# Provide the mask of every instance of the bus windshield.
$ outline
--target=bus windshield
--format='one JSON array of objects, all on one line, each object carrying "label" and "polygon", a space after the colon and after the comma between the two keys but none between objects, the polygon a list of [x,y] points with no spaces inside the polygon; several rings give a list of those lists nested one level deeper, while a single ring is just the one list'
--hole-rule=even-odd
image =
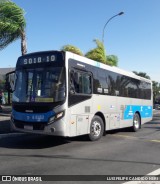
[{"label": "bus windshield", "polygon": [[52,67],[36,68],[30,68],[26,69],[22,68],[16,71],[15,90],[13,94],[13,102],[47,102],[45,103],[57,102],[65,100],[65,74],[64,67],[54,67],[50,66]]}]

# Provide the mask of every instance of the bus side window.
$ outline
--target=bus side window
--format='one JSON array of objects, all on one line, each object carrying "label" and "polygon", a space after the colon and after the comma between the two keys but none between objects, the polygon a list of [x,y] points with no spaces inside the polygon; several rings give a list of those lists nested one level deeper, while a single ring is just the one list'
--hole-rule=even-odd
[{"label": "bus side window", "polygon": [[89,94],[91,94],[92,90],[91,85],[91,76],[87,74],[83,74],[82,77],[82,93]]},{"label": "bus side window", "polygon": [[71,71],[70,76],[70,93],[73,94],[91,94],[92,90],[91,79],[91,75],[85,72],[77,71],[77,70],[75,71]]}]

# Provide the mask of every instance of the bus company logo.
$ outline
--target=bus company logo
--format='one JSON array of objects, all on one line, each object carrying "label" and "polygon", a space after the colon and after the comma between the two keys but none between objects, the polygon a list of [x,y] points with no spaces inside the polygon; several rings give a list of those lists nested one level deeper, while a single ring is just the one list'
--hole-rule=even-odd
[{"label": "bus company logo", "polygon": [[39,121],[44,120],[44,115],[32,115],[32,120],[34,120]]},{"label": "bus company logo", "polygon": [[44,118],[44,115],[27,115],[26,118],[27,121],[35,121],[33,120],[40,122],[38,121],[44,120],[45,116]]},{"label": "bus company logo", "polygon": [[5,182],[11,181],[11,176],[2,176],[2,181],[7,181]]},{"label": "bus company logo", "polygon": [[110,105],[110,109],[115,109],[115,106],[114,105]]},{"label": "bus company logo", "polygon": [[27,120],[30,120],[30,116],[27,116]]}]

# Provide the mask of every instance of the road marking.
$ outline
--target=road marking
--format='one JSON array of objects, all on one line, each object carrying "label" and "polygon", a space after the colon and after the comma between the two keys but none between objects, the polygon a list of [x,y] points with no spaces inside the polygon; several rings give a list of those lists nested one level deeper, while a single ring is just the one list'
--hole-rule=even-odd
[{"label": "road marking", "polygon": [[[123,183],[124,184],[159,184],[160,182],[160,181],[130,181]],[[146,175],[147,176],[155,176],[155,177],[159,175],[160,175],[160,169],[158,169]],[[134,175],[133,174],[133,176],[134,176]],[[135,177],[136,177],[136,176],[135,175]]]},{"label": "road marking", "polygon": [[160,143],[160,140],[150,140],[144,139],[137,137],[125,135],[117,134],[119,135],[111,135],[115,137],[120,137],[129,139],[134,140],[139,140],[145,142],[151,142]]},{"label": "road marking", "polygon": [[160,168],[156,170],[146,175],[156,175],[154,176],[160,175]]},{"label": "road marking", "polygon": [[123,135],[119,134],[115,135],[112,134],[112,136],[120,137],[129,138],[137,139],[138,138],[133,136]]},{"label": "road marking", "polygon": [[160,143],[160,140],[149,140],[152,142],[156,142]]}]

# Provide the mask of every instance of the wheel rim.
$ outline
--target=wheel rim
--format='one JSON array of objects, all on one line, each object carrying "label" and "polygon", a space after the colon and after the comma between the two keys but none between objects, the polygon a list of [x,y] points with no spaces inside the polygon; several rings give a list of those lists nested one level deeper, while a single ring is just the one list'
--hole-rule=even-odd
[{"label": "wheel rim", "polygon": [[139,121],[138,117],[135,117],[134,120],[134,125],[136,129],[139,129]]},{"label": "wheel rim", "polygon": [[95,120],[92,124],[92,130],[91,131],[93,136],[99,137],[98,136],[100,135],[102,127],[101,129],[101,125],[100,122],[96,121]]}]

